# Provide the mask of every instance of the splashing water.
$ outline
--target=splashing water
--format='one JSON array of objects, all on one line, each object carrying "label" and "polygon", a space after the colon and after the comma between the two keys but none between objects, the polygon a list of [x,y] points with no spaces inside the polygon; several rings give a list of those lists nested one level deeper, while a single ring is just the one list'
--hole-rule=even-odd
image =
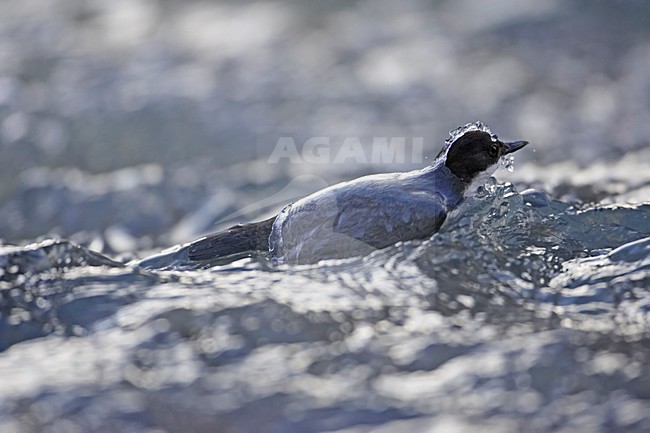
[{"label": "splashing water", "polygon": [[514,165],[515,157],[512,155],[507,155],[501,158],[501,165],[505,166],[505,169],[509,172],[514,172]]},{"label": "splashing water", "polygon": [[457,139],[465,134],[465,133],[473,131],[479,131],[488,133],[491,137],[492,141],[498,140],[497,135],[492,132],[489,127],[480,121],[475,122],[466,124],[453,130],[449,131],[449,137],[445,140],[445,144],[443,148],[437,156],[446,155],[449,150],[451,146]]},{"label": "splashing water", "polygon": [[497,135],[492,132],[489,127],[480,121],[477,121],[472,123],[468,123],[449,132],[449,136],[445,142],[447,146],[449,146],[454,143],[457,139],[465,134],[465,133],[473,131],[479,131],[489,133],[493,141],[495,141],[498,139]]},{"label": "splashing water", "polygon": [[476,193],[478,197],[484,197],[496,194],[497,190],[497,181],[495,177],[491,176],[485,181],[485,183],[481,185],[477,188]]}]

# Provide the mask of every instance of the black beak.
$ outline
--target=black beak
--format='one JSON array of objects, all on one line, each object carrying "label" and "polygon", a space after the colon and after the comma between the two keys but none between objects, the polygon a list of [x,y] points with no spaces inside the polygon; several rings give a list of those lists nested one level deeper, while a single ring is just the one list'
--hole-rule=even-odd
[{"label": "black beak", "polygon": [[505,147],[504,155],[512,153],[522,148],[528,144],[528,142],[526,141],[516,141],[512,142],[505,142],[503,143]]}]

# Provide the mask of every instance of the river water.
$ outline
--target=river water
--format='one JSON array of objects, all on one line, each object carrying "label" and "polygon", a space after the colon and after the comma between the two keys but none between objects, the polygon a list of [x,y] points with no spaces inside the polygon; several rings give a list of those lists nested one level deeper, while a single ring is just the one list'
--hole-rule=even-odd
[{"label": "river water", "polygon": [[197,269],[176,270],[171,262],[145,266],[137,260],[125,265],[65,241],[2,248],[2,354],[1,358],[3,431],[269,431],[274,432],[347,431],[464,431],[478,427],[499,431],[578,431],[600,427],[609,431],[644,431],[650,428],[650,346],[650,204],[573,206],[531,189],[519,194],[511,184],[491,184],[463,205],[464,209],[429,240],[402,243],[366,257],[301,266],[274,266],[260,258]]}]

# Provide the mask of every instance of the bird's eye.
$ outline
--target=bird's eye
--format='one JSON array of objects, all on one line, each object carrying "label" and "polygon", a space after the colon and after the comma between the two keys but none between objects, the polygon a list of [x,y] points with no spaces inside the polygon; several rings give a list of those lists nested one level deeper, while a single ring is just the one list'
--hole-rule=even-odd
[{"label": "bird's eye", "polygon": [[494,145],[490,147],[489,152],[490,156],[494,157],[498,155],[498,149],[496,145]]}]

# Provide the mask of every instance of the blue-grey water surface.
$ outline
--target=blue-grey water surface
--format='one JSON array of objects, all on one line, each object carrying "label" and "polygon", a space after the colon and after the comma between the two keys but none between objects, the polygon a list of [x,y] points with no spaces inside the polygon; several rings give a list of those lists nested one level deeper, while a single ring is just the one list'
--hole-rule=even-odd
[{"label": "blue-grey water surface", "polygon": [[366,257],[304,266],[273,266],[262,259],[243,259],[231,264],[196,270],[155,270],[123,265],[65,241],[45,242],[21,248],[2,248],[2,358],[3,431],[17,431],[26,426],[37,431],[84,431],[355,431],[424,431],[429,428],[465,430],[485,426],[495,431],[576,431],[594,427],[615,431],[643,431],[650,427],[648,356],[650,297],[650,204],[575,207],[530,191],[521,195],[508,184],[492,186],[464,204],[465,210],[429,240],[402,243]]}]

